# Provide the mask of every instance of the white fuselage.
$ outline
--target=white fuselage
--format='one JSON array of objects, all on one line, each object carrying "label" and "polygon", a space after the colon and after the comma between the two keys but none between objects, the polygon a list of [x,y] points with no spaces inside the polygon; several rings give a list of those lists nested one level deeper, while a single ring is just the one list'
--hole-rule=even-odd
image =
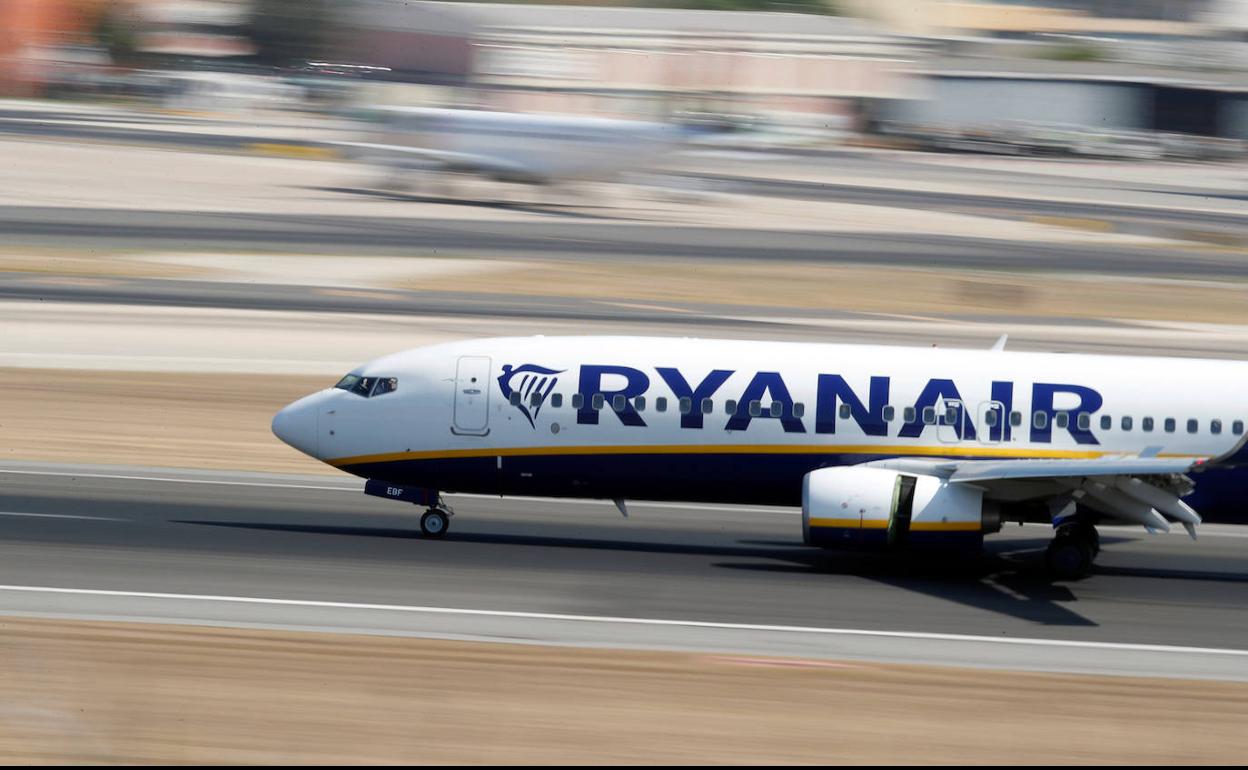
[{"label": "white fuselage", "polygon": [[560,181],[604,179],[624,171],[641,169],[682,141],[681,130],[676,126],[651,122],[597,118],[567,115],[536,115],[470,110],[409,108],[390,108],[382,129],[372,139],[373,145],[412,149],[411,153],[392,152],[377,156],[386,164],[402,166],[435,166],[446,170],[477,174],[506,181],[545,183]]},{"label": "white fuselage", "polygon": [[365,378],[394,378],[393,391],[367,397],[336,388],[322,391],[287,407],[275,422],[275,430],[300,450],[359,475],[459,491],[580,496],[792,502],[800,492],[801,476],[813,469],[883,458],[1093,458],[1135,456],[1219,458],[1240,450],[1248,417],[1248,364],[1240,362],[898,347],[625,337],[477,339],[412,350],[372,361],[352,373]]}]

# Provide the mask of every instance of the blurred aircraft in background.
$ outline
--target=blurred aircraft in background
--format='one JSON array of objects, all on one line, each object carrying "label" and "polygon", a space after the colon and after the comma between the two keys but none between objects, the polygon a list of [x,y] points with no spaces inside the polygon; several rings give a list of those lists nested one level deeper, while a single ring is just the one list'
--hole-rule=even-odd
[{"label": "blurred aircraft in background", "polygon": [[500,182],[540,185],[585,181],[610,181],[625,171],[639,171],[682,144],[693,132],[682,126],[664,123],[563,115],[542,115],[460,109],[387,107],[372,111],[380,126],[367,141],[344,143],[357,157],[386,169],[388,185],[406,187],[415,181],[414,175],[423,172],[473,175]]}]

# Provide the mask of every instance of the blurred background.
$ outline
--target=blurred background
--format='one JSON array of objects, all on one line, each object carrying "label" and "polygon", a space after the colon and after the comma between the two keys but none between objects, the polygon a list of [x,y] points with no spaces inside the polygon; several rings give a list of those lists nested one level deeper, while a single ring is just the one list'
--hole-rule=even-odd
[{"label": "blurred background", "polygon": [[863,143],[967,152],[1151,159],[1238,158],[1248,131],[1242,74],[1248,63],[1248,6],[1240,0],[1083,0],[960,2],[949,0],[799,0],[713,0],[633,5],[409,2],[393,0],[6,0],[0,7],[0,91],[9,96],[91,100],[120,107],[214,111],[277,110],[339,116],[379,106],[443,106],[684,121],[760,143],[808,144]]},{"label": "blurred background", "polygon": [[[951,569],[828,558],[805,548],[789,511],[637,505],[626,521],[608,504],[458,498],[455,530],[443,542],[420,541],[410,510],[358,494],[360,486],[279,443],[268,430],[274,412],[370,358],[420,345],[479,336],[600,332],[988,348],[1003,333],[1011,349],[1245,358],[1248,350],[1248,0],[680,0],[642,4],[434,2],[415,0],[0,0],[0,691],[0,762],[699,762],[1234,762],[1243,760],[1244,677],[1189,661],[1185,680],[1072,676],[1103,671],[1083,657],[1020,660],[924,642],[901,651],[876,640],[850,664],[842,642],[785,633],[727,636],[620,625],[578,633],[540,613],[626,617],[1238,649],[1248,632],[1242,531],[1203,527],[1201,543],[1119,534],[1087,582],[1053,586],[1037,566],[1049,533],[1023,527],[990,540],[985,559]],[[14,586],[66,586],[139,596],[23,593]],[[258,604],[212,604],[159,596],[260,597]],[[1169,675],[1124,657],[1114,673]],[[420,615],[418,607],[459,607],[466,615]],[[501,609],[535,617],[481,619]]]}]

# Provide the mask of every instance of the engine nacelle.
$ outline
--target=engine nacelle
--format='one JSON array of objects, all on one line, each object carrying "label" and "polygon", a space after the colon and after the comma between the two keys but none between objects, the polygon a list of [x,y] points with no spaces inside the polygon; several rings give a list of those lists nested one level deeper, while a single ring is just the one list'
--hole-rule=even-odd
[{"label": "engine nacelle", "polygon": [[857,548],[909,548],[939,550],[976,551],[981,548],[984,533],[996,531],[1001,527],[996,509],[985,510],[982,490],[965,484],[954,484],[935,476],[903,473],[881,468],[851,466],[816,470],[804,476],[802,507],[803,538],[807,544],[828,547]]}]

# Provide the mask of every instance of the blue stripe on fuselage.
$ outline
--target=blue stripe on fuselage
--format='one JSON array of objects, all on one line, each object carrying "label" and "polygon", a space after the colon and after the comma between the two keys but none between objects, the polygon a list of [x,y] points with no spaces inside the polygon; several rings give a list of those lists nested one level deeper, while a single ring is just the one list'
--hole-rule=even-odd
[{"label": "blue stripe on fuselage", "polygon": [[[341,467],[358,476],[452,492],[531,496],[638,499],[797,506],[801,504],[802,477],[819,468],[860,464],[892,455],[834,454],[720,454],[700,452],[685,454],[539,455],[505,456],[500,462],[497,456],[407,459],[352,464]],[[1248,523],[1244,491],[1248,489],[1248,467],[1212,467],[1193,474],[1197,490],[1186,499],[1208,522]]]}]

